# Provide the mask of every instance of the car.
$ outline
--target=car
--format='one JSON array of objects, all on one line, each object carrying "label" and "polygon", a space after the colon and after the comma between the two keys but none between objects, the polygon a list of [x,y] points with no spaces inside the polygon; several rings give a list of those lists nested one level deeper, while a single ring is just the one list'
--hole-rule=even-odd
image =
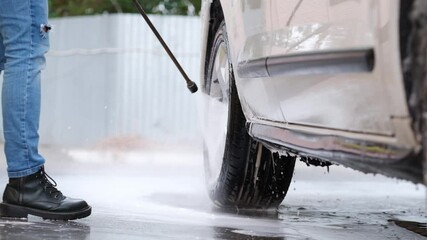
[{"label": "car", "polygon": [[284,199],[292,178],[296,161],[300,160],[310,165],[327,167],[338,164],[368,173],[377,173],[422,184],[426,184],[427,110],[426,54],[427,50],[427,0],[363,0],[359,1],[299,0],[203,0],[201,13],[202,25],[201,88],[203,92],[203,138],[206,184],[210,197],[216,206],[223,208],[254,209],[276,208]]}]

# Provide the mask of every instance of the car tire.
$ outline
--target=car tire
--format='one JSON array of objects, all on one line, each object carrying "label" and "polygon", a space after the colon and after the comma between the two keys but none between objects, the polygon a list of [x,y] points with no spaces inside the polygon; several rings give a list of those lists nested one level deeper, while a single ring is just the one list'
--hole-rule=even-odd
[{"label": "car tire", "polygon": [[283,200],[288,190],[293,174],[296,156],[281,156],[277,153],[273,153],[259,142],[250,137],[246,128],[246,120],[239,99],[235,83],[233,70],[229,55],[229,47],[226,28],[224,20],[218,27],[207,55],[204,89],[205,97],[204,119],[205,125],[204,142],[205,175],[209,195],[216,206],[223,208],[252,209],[259,209],[276,208]]},{"label": "car tire", "polygon": [[409,31],[409,33],[406,41],[401,41],[405,46],[402,55],[404,57],[403,65],[405,85],[407,93],[409,110],[413,119],[413,128],[417,135],[417,137],[422,144],[422,151],[418,157],[419,165],[424,165],[424,182],[427,186],[427,36],[427,1],[423,0],[412,0],[407,3],[409,7],[406,16],[409,20],[407,25],[400,29],[402,30]]}]

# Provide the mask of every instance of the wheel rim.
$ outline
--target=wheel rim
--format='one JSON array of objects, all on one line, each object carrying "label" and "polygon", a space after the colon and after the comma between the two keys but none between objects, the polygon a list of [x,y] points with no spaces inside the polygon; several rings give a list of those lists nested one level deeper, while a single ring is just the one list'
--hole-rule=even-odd
[{"label": "wheel rim", "polygon": [[226,43],[222,41],[217,48],[210,81],[210,86],[208,90],[209,97],[207,97],[205,111],[205,131],[204,135],[205,145],[205,157],[206,177],[207,183],[211,190],[215,186],[220,174],[222,166],[228,129],[229,94],[230,67]]}]

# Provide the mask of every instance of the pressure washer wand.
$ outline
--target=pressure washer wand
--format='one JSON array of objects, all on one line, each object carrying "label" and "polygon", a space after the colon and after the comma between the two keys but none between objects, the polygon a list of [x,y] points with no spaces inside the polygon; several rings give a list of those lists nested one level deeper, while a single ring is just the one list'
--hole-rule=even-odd
[{"label": "pressure washer wand", "polygon": [[169,48],[157,30],[148,17],[139,1],[137,0],[133,0],[134,3],[140,13],[147,23],[148,25],[156,36],[159,41],[165,50],[180,72],[184,78],[187,84],[187,88],[189,89],[191,93],[194,93],[198,91],[198,88],[196,84],[192,81],[190,79],[177,60],[174,55]]}]

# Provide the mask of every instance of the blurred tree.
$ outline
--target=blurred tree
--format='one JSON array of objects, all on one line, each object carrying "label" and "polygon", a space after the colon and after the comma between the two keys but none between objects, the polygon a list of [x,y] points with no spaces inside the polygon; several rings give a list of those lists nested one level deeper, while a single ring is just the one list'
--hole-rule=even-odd
[{"label": "blurred tree", "polygon": [[[88,15],[104,13],[133,13],[137,12],[133,4],[132,0],[49,0],[50,17],[72,16],[79,15]],[[199,13],[201,6],[201,0],[139,0],[147,13],[158,14],[187,15],[196,15]]]}]

